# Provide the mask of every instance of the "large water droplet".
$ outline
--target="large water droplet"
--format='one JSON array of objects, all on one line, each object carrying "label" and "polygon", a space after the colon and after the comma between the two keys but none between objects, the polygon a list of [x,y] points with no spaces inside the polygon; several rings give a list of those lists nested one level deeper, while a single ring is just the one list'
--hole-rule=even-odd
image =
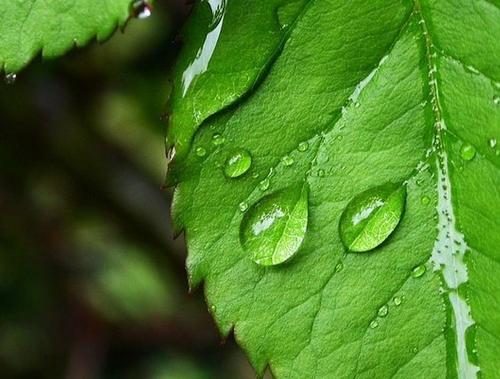
[{"label": "large water droplet", "polygon": [[349,251],[356,252],[363,252],[371,250],[378,246],[387,239],[397,226],[403,214],[406,197],[406,188],[402,185],[396,185],[392,183],[386,183],[386,184],[372,188],[354,197],[349,203],[342,214],[339,225],[340,236],[343,243]]},{"label": "large water droplet", "polygon": [[131,3],[131,14],[135,17],[139,19],[144,19],[149,17],[152,13],[152,6],[148,0],[136,0]]},{"label": "large water droplet", "polygon": [[476,152],[475,148],[471,145],[466,143],[467,144],[463,144],[460,150],[460,154],[463,160],[469,161],[472,160],[475,156]]},{"label": "large water droplet", "polygon": [[9,73],[5,75],[5,79],[4,79],[6,84],[14,84],[16,80],[17,76],[15,73]]},{"label": "large water droplet", "polygon": [[266,196],[250,207],[240,223],[240,239],[243,249],[249,253],[252,260],[258,264],[265,266],[275,265],[285,262],[295,255],[303,241],[306,232],[308,216],[308,192],[306,184],[289,187]]},{"label": "large water droplet", "polygon": [[249,169],[251,165],[252,161],[251,156],[249,152],[243,149],[238,149],[231,154],[226,161],[224,167],[224,171],[225,175],[229,178],[236,178],[246,173]]}]

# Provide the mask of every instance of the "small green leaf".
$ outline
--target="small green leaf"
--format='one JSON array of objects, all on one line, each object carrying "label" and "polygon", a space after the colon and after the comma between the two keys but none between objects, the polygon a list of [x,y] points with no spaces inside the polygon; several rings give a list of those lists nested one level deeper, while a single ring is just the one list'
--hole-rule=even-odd
[{"label": "small green leaf", "polygon": [[128,19],[131,7],[131,0],[82,0],[78,1],[64,0],[52,0],[48,1],[32,0],[5,0],[0,2],[0,13],[2,20],[0,24],[0,72],[2,68],[7,73],[17,72],[30,62],[37,53],[41,51],[44,58],[52,58],[63,54],[75,46],[82,47],[95,37],[98,41],[102,41],[109,37],[118,26],[123,26]]},{"label": "small green leaf", "polygon": [[341,217],[339,225],[339,230],[342,241],[348,250],[355,252],[365,252],[373,249],[385,241],[394,230],[400,221],[403,213],[406,196],[406,189],[404,185],[395,185],[391,183],[390,183],[367,190],[353,198],[347,206]]},{"label": "small green leaf", "polygon": [[308,201],[306,184],[287,188],[266,196],[250,207],[241,222],[240,231],[240,237],[243,248],[249,253],[253,261],[260,265],[267,266],[281,264],[294,256],[302,243],[306,232],[308,215]]}]

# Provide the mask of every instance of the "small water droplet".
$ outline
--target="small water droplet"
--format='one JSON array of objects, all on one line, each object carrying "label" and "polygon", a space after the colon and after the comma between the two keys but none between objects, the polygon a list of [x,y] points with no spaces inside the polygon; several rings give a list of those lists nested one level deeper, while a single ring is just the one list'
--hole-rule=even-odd
[{"label": "small water droplet", "polygon": [[318,169],[317,173],[318,177],[324,177],[325,175],[325,171],[322,169]]},{"label": "small water droplet", "polygon": [[294,159],[290,156],[289,155],[285,155],[282,159],[282,163],[286,166],[290,166],[294,163]]},{"label": "small water droplet", "polygon": [[422,276],[426,272],[426,268],[425,265],[419,265],[412,269],[412,271],[411,274],[413,278],[418,278]]},{"label": "small water droplet", "polygon": [[355,102],[354,105],[355,108],[357,108],[361,105],[360,104],[359,102]]},{"label": "small water droplet", "polygon": [[422,195],[421,202],[423,205],[427,205],[429,204],[431,199],[426,195],[424,195],[423,197]]},{"label": "small water droplet", "polygon": [[247,172],[251,168],[252,159],[250,153],[244,149],[238,149],[233,152],[227,159],[224,166],[224,172],[227,178],[236,178],[241,176]]},{"label": "small water droplet", "polygon": [[339,225],[339,230],[341,239],[346,248],[352,252],[365,252],[373,249],[378,246],[390,236],[396,228],[402,217],[404,209],[406,197],[406,187],[402,185],[396,185],[392,183],[386,183],[386,184],[372,188],[357,195],[349,202],[342,214]]},{"label": "small water droplet", "polygon": [[300,248],[306,232],[308,215],[308,191],[306,185],[301,184],[289,187],[266,196],[250,207],[248,211],[244,216],[240,225],[240,239],[243,249],[249,253],[252,260],[258,264],[266,266],[280,264],[292,258]]},{"label": "small water droplet", "polygon": [[253,178],[255,179],[259,177],[259,173],[258,172],[254,172],[252,175],[252,179]]},{"label": "small water droplet", "polygon": [[491,148],[495,148],[497,144],[497,140],[495,138],[491,138],[489,141],[489,145]]},{"label": "small water droplet", "polygon": [[420,178],[416,180],[416,184],[417,186],[421,186],[424,180],[421,178]]},{"label": "small water droplet", "polygon": [[147,18],[152,14],[152,10],[153,10],[152,6],[148,0],[136,0],[138,1],[133,1],[131,4],[131,14],[135,17],[139,19],[143,19]]},{"label": "small water droplet", "polygon": [[379,325],[378,321],[377,320],[373,320],[372,322],[371,320],[370,327],[372,329],[374,329],[378,327]]},{"label": "small water droplet", "polygon": [[388,312],[388,307],[387,305],[383,305],[383,306],[379,308],[378,313],[377,313],[379,317],[383,317],[387,316]]},{"label": "small water droplet", "polygon": [[402,301],[401,297],[397,296],[396,295],[393,299],[393,303],[397,306],[401,305]]},{"label": "small water droplet", "polygon": [[339,262],[335,267],[335,272],[339,272],[343,270],[343,266],[344,267],[342,262]]},{"label": "small water droplet", "polygon": [[270,182],[269,178],[266,178],[259,182],[259,189],[262,191],[266,191],[269,187],[270,186]]},{"label": "small water droplet", "polygon": [[298,147],[298,151],[303,152],[307,151],[309,147],[309,143],[305,141],[300,143],[299,143]]},{"label": "small water droplet", "polygon": [[239,204],[239,209],[241,212],[245,212],[248,208],[248,203],[244,201]]},{"label": "small water droplet", "polygon": [[204,157],[206,154],[206,149],[202,147],[197,147],[195,151],[196,155],[199,157]]},{"label": "small water droplet", "polygon": [[471,145],[466,143],[467,144],[463,144],[460,150],[460,154],[463,160],[469,161],[472,160],[475,156],[476,152],[475,148]]},{"label": "small water droplet", "polygon": [[225,138],[220,134],[219,133],[215,133],[212,137],[212,143],[216,146],[218,146],[224,143],[225,142]]},{"label": "small water droplet", "polygon": [[210,307],[212,312],[215,312],[216,310],[216,306],[215,305],[211,305],[211,307]]},{"label": "small water droplet", "polygon": [[167,162],[168,163],[172,162],[175,157],[176,153],[176,149],[174,145],[167,150],[167,156],[166,154]]},{"label": "small water droplet", "polygon": [[340,141],[343,139],[343,135],[339,135],[335,138]]},{"label": "small water droplet", "polygon": [[4,79],[6,84],[14,84],[16,80],[17,76],[15,73],[9,73],[5,75],[5,79]]},{"label": "small water droplet", "polygon": [[493,101],[494,105],[499,105],[500,103],[500,96],[496,95],[493,96]]}]

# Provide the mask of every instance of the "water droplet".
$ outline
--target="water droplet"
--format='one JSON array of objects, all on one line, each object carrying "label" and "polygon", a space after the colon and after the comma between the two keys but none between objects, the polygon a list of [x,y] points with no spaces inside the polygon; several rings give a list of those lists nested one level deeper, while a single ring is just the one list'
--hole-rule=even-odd
[{"label": "water droplet", "polygon": [[248,208],[248,203],[244,201],[239,204],[239,209],[241,212],[245,212]]},{"label": "water droplet", "polygon": [[378,327],[379,325],[378,321],[377,320],[373,320],[372,322],[371,320],[370,327],[372,329],[374,329]]},{"label": "water droplet", "polygon": [[317,173],[318,177],[324,177],[325,175],[325,171],[322,169],[318,169]]},{"label": "water droplet", "polygon": [[225,142],[225,138],[220,134],[219,133],[215,133],[212,137],[212,143],[216,146],[218,146],[224,143]]},{"label": "water droplet", "polygon": [[423,197],[422,195],[421,202],[423,205],[427,205],[429,204],[431,199],[426,195],[424,195]]},{"label": "water droplet", "polygon": [[216,306],[214,305],[212,305],[210,306],[212,313],[216,311]]},{"label": "water droplet", "polygon": [[499,105],[500,103],[500,96],[496,95],[494,95],[493,98],[493,102],[495,105]]},{"label": "water droplet", "polygon": [[175,157],[176,153],[176,149],[174,145],[167,150],[166,158],[168,163],[172,162]]},{"label": "water droplet", "polygon": [[195,151],[196,155],[199,157],[204,157],[206,154],[206,149],[202,147],[197,147]]},{"label": "water droplet", "polygon": [[396,185],[392,183],[388,183],[369,189],[354,197],[348,204],[342,214],[339,225],[340,236],[343,243],[350,252],[363,252],[371,250],[378,246],[388,238],[396,228],[403,214],[406,197],[406,187],[401,185]]},{"label": "water droplet", "polygon": [[5,75],[5,79],[4,79],[6,84],[14,84],[16,80],[17,76],[15,73],[9,73]]},{"label": "water droplet", "polygon": [[396,295],[393,299],[393,303],[397,306],[401,305],[402,301],[401,297],[397,296]]},{"label": "water droplet", "polygon": [[339,135],[335,138],[340,141],[343,139],[343,135]]},{"label": "water droplet", "polygon": [[251,166],[252,160],[251,156],[249,152],[243,149],[238,149],[231,154],[227,159],[224,166],[224,171],[225,175],[229,178],[235,178],[239,177],[247,172]]},{"label": "water droplet", "polygon": [[286,166],[290,166],[294,163],[294,159],[290,156],[289,155],[285,155],[282,159],[282,163]]},{"label": "water droplet", "polygon": [[266,266],[280,264],[292,258],[299,249],[305,236],[308,216],[308,191],[306,185],[300,185],[289,187],[266,196],[250,207],[240,223],[240,239],[243,249],[249,253],[252,260],[258,264]]},{"label": "water droplet", "polygon": [[335,267],[335,272],[339,272],[343,270],[343,266],[344,267],[342,262],[338,263]]},{"label": "water droplet", "polygon": [[258,172],[254,172],[252,175],[252,179],[253,178],[255,179],[259,177],[259,173]]},{"label": "water droplet", "polygon": [[413,269],[411,273],[412,277],[417,278],[421,277],[426,272],[426,268],[425,265],[420,265],[413,268]]},{"label": "water droplet", "polygon": [[471,145],[469,144],[463,144],[460,150],[461,158],[467,161],[468,161],[472,160],[475,156],[476,152],[475,148]]},{"label": "water droplet", "polygon": [[152,13],[152,6],[148,0],[136,0],[138,1],[133,1],[131,5],[131,14],[135,17],[139,19],[144,19],[149,17]]},{"label": "water droplet", "polygon": [[495,148],[497,144],[497,140],[495,138],[491,138],[489,141],[489,145],[491,148]]},{"label": "water droplet", "polygon": [[387,305],[383,305],[383,306],[379,308],[378,313],[377,313],[379,317],[383,317],[387,316],[388,312],[388,307]]},{"label": "water droplet", "polygon": [[259,188],[261,191],[265,191],[269,188],[270,182],[269,178],[266,178],[259,182]]},{"label": "water droplet", "polygon": [[309,143],[305,141],[300,143],[299,143],[298,147],[298,151],[303,152],[307,151],[309,147]]}]

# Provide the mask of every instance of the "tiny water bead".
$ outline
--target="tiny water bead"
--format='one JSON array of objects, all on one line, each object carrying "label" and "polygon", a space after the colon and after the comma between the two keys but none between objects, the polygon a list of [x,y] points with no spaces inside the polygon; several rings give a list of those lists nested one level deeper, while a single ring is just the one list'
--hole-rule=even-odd
[{"label": "tiny water bead", "polygon": [[382,305],[384,306],[380,307],[377,313],[379,317],[383,317],[387,316],[388,312],[388,306],[386,305]]},{"label": "tiny water bead", "polygon": [[152,6],[148,0],[136,0],[131,3],[131,13],[133,17],[140,19],[144,19],[149,17],[152,13]]},{"label": "tiny water bead", "polygon": [[402,298],[398,296],[395,296],[393,299],[393,301],[394,305],[398,306],[401,305],[402,301]]},{"label": "tiny water bead", "polygon": [[374,329],[378,327],[379,325],[378,321],[376,320],[372,320],[374,321],[371,321],[370,325],[369,325],[371,329]]},{"label": "tiny water bead", "polygon": [[499,105],[500,103],[500,96],[498,95],[494,95],[493,97],[493,101],[494,105]]},{"label": "tiny water bead", "polygon": [[270,182],[269,178],[266,178],[259,182],[259,189],[262,191],[266,191],[269,187],[270,186]]},{"label": "tiny water bead", "polygon": [[202,147],[197,147],[195,151],[196,155],[199,157],[204,157],[206,154],[206,149]]},{"label": "tiny water bead", "polygon": [[421,204],[423,205],[427,205],[429,204],[431,200],[429,196],[425,195],[423,196],[422,196],[421,200]]},{"label": "tiny water bead", "polygon": [[238,149],[233,152],[227,159],[224,166],[224,172],[227,178],[236,178],[241,176],[247,172],[250,168],[252,163],[252,159],[250,153],[244,149]]},{"label": "tiny water bead", "polygon": [[225,138],[220,134],[219,133],[215,133],[212,137],[212,144],[216,146],[218,146],[224,143],[225,142]]},{"label": "tiny water bead", "polygon": [[419,265],[412,269],[412,271],[411,274],[413,278],[418,278],[422,276],[423,276],[426,271],[426,269],[425,265]]},{"label": "tiny water bead", "polygon": [[245,212],[248,208],[248,203],[246,202],[241,202],[238,207],[241,212]]},{"label": "tiny water bead", "polygon": [[309,147],[309,143],[305,141],[300,143],[299,143],[298,147],[298,151],[303,152],[307,151]]},{"label": "tiny water bead", "polygon": [[324,177],[325,175],[325,171],[322,169],[318,169],[317,173],[318,177]]},{"label": "tiny water bead", "polygon": [[266,196],[250,207],[243,217],[240,226],[240,241],[243,248],[254,262],[263,266],[278,265],[292,258],[298,251],[304,239],[307,227],[308,217],[308,192],[307,185],[301,184],[283,189]]},{"label": "tiny water bead", "polygon": [[494,138],[490,138],[488,142],[490,147],[493,148],[495,148],[497,144],[497,140]]},{"label": "tiny water bead", "polygon": [[339,224],[339,230],[341,239],[345,247],[352,252],[364,252],[369,251],[375,248],[385,241],[393,232],[401,220],[404,210],[406,198],[406,187],[403,185],[398,185],[391,183],[386,184],[372,188],[361,193],[353,198],[346,207],[341,216]]},{"label": "tiny water bead", "polygon": [[282,159],[282,163],[286,166],[290,166],[294,163],[294,159],[290,156],[289,155],[285,155]]},{"label": "tiny water bead", "polygon": [[342,262],[338,263],[335,267],[335,272],[339,272],[343,270],[344,266]]},{"label": "tiny water bead", "polygon": [[463,144],[460,150],[460,154],[463,160],[469,161],[472,160],[475,156],[476,152],[475,148],[471,145],[466,143],[467,144]]},{"label": "tiny water bead", "polygon": [[5,79],[4,79],[6,84],[14,84],[16,80],[17,76],[15,73],[9,73],[5,75]]}]

